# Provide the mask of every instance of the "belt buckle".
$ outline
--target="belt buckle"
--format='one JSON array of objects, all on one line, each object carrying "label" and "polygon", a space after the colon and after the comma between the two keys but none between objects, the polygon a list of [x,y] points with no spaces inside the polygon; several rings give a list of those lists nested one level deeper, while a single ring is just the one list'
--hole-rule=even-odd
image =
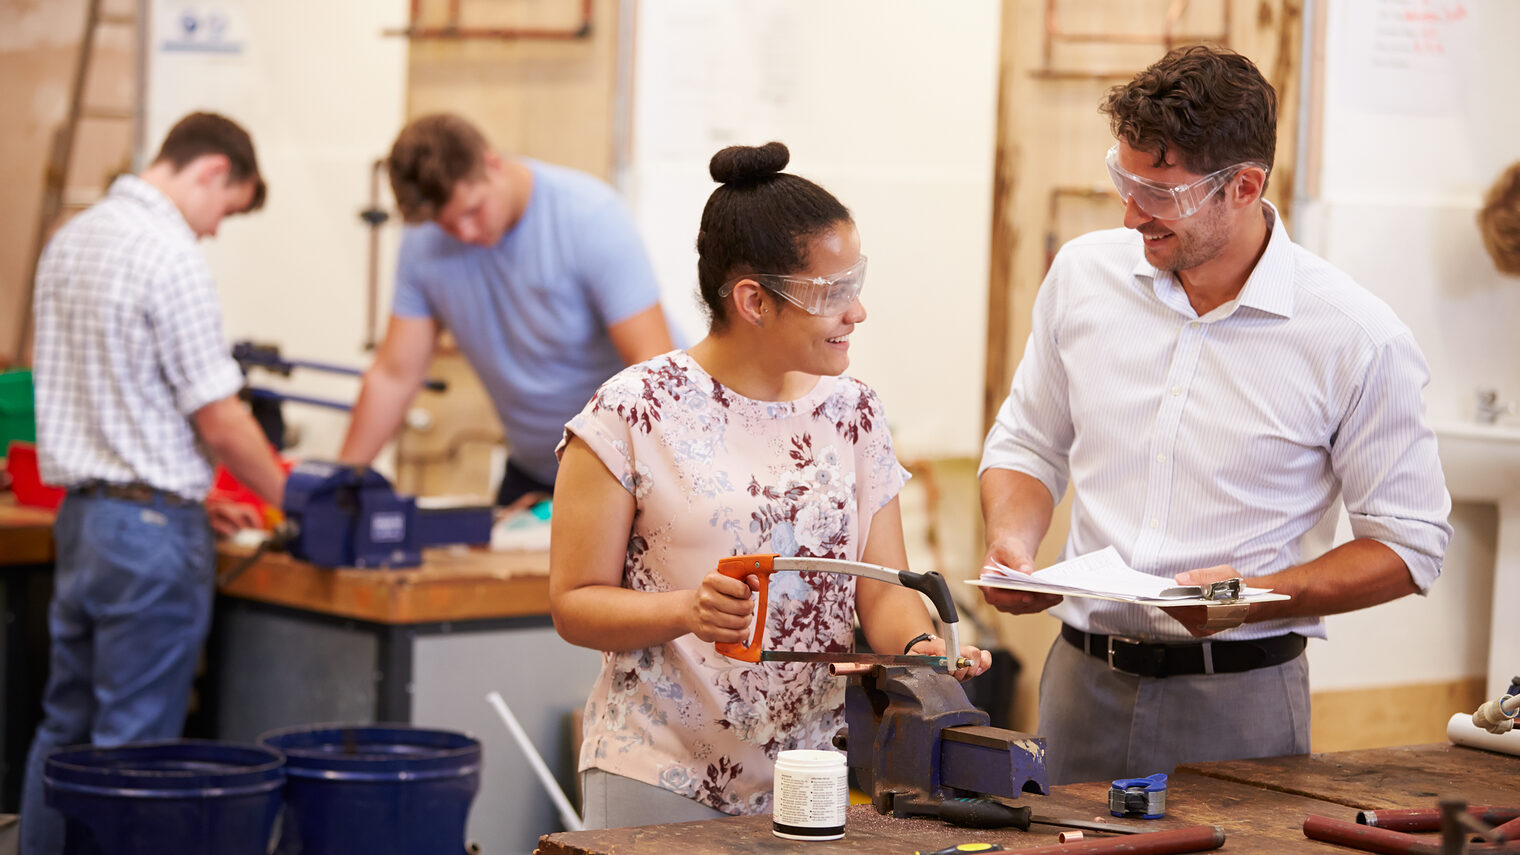
[{"label": "belt buckle", "polygon": [[1115,665],[1115,647],[1117,642],[1137,647],[1144,643],[1135,638],[1108,635],[1107,640],[1107,665],[1113,671],[1129,676],[1138,677],[1142,675],[1137,672],[1130,672]]}]

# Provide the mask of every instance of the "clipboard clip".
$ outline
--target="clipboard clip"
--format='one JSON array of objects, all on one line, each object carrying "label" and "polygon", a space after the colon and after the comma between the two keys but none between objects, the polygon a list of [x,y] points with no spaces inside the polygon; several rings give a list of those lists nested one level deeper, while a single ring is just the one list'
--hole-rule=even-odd
[{"label": "clipboard clip", "polygon": [[1212,583],[1201,588],[1201,595],[1203,599],[1222,604],[1233,603],[1239,600],[1242,595],[1244,588],[1242,579],[1237,577]]}]

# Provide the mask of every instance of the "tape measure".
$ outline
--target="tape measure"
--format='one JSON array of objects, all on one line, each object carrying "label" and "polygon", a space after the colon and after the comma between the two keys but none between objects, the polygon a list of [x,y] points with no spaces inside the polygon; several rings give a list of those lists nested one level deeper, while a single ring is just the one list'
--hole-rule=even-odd
[{"label": "tape measure", "polygon": [[1163,772],[1143,778],[1118,779],[1112,782],[1109,794],[1109,812],[1116,817],[1154,819],[1164,817],[1165,811],[1167,776]]}]

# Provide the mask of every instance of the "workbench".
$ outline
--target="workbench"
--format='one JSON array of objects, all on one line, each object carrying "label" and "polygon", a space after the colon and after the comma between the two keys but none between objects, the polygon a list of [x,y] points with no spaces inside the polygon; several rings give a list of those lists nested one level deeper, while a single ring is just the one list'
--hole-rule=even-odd
[{"label": "workbench", "polygon": [[[329,722],[398,722],[470,733],[483,743],[484,767],[467,837],[490,852],[527,852],[543,830],[561,827],[549,797],[540,788],[525,757],[483,697],[491,690],[500,692],[564,788],[573,791],[574,769],[567,718],[583,707],[600,666],[600,654],[560,640],[548,615],[547,552],[494,552],[456,548],[427,550],[422,567],[400,570],[325,569],[278,554],[262,555],[234,581],[219,588],[206,659],[186,735],[248,743],[273,728]],[[52,512],[16,507],[8,494],[0,500],[0,579],[8,620],[4,637],[5,697],[3,758],[6,763],[0,812],[15,810],[27,747],[37,725],[48,650],[46,614],[52,586]],[[225,573],[249,557],[250,548],[219,544],[219,573]]]},{"label": "workbench", "polygon": [[15,505],[12,495],[0,493],[0,615],[5,620],[0,636],[0,685],[3,689],[5,702],[0,707],[0,813],[14,813],[18,806],[26,752],[40,718],[40,704],[46,677],[46,655],[37,651],[48,651],[47,610],[52,591],[52,567],[54,559],[51,512]]},{"label": "workbench", "polygon": [[[219,591],[207,657],[216,685],[204,693],[218,739],[249,742],[270,729],[323,722],[397,722],[464,732],[482,740],[483,756],[481,784],[468,827],[468,838],[488,852],[527,852],[544,829],[561,827],[552,804],[508,730],[485,700],[487,692],[499,691],[550,768],[560,773],[561,787],[573,792],[575,758],[570,755],[569,718],[583,707],[601,664],[600,653],[566,644],[554,631],[548,609],[548,553],[448,548],[426,550],[421,567],[396,570],[322,569],[281,554],[266,554]],[[224,573],[245,561],[248,549],[224,545],[219,550],[219,572]]]},{"label": "workbench", "polygon": [[[1302,832],[1304,817],[1313,813],[1354,822],[1357,810],[1435,806],[1439,796],[1461,797],[1474,804],[1520,807],[1520,758],[1445,744],[1435,744],[1181,766],[1169,779],[1166,817],[1158,820],[1123,820],[1157,829],[1216,824],[1226,831],[1225,852],[1276,855],[1288,852],[1354,853],[1348,849],[1310,840]],[[539,840],[538,855],[663,855],[674,852],[700,852],[709,855],[748,855],[805,851],[810,855],[848,855],[929,851],[962,843],[997,843],[1011,850],[1056,844],[1056,826],[1034,825],[1030,831],[961,829],[930,819],[899,819],[878,815],[869,804],[850,806],[843,839],[800,844],[774,837],[769,815],[631,828],[550,834]],[[1025,795],[1014,803],[1031,805],[1036,815],[1116,821],[1106,813],[1108,781],[1052,787],[1050,796]]]}]

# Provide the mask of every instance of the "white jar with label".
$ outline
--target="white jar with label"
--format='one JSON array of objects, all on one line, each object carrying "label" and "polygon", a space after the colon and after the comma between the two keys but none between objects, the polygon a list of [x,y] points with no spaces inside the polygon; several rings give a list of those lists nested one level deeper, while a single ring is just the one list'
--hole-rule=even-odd
[{"label": "white jar with label", "polygon": [[773,833],[778,837],[794,840],[833,840],[843,837],[849,795],[845,755],[841,752],[821,750],[789,750],[780,753],[775,764],[773,804]]}]

